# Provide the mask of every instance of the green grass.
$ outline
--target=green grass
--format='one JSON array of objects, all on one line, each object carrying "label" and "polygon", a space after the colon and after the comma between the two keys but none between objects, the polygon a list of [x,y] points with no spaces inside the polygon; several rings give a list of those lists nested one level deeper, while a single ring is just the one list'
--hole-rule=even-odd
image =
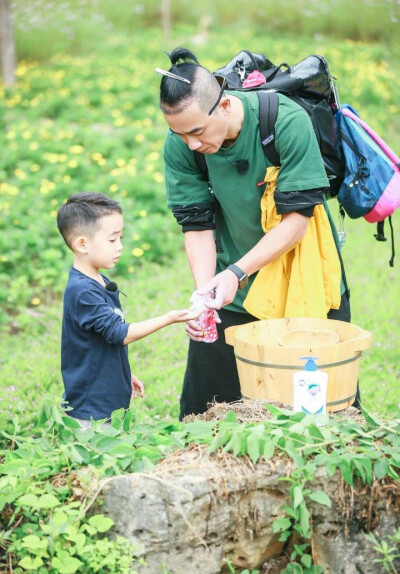
[{"label": "green grass", "polygon": [[[353,323],[372,332],[372,347],[362,355],[360,370],[360,383],[363,402],[368,409],[384,417],[399,417],[400,391],[400,328],[398,320],[398,303],[400,299],[399,260],[395,261],[395,268],[389,268],[390,251],[388,243],[377,243],[373,237],[374,226],[362,221],[345,221],[347,240],[344,250],[344,255],[351,295]],[[0,401],[3,425],[8,426],[17,411],[23,428],[28,429],[36,419],[41,401],[49,397],[57,402],[62,393],[59,352],[60,342],[61,300],[39,310],[26,312],[24,325],[20,321],[18,334],[3,333],[2,345]],[[146,395],[144,401],[135,401],[143,419],[177,418],[179,398],[185,365],[188,341],[182,325],[173,325],[129,346],[129,354],[132,370],[145,383]],[[172,308],[186,308],[193,286],[184,251],[180,249],[168,266],[150,263],[137,271],[133,280],[118,279],[119,286],[129,297],[121,297],[127,321],[141,320],[161,314]],[[396,249],[400,253],[400,232],[396,236]],[[399,219],[397,214],[394,219],[398,231]]]}]

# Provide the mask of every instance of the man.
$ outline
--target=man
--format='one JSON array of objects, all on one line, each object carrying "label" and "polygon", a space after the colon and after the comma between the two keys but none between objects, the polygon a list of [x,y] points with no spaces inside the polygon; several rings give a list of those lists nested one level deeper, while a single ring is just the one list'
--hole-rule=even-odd
[{"label": "man", "polygon": [[[204,296],[208,308],[219,309],[219,339],[211,344],[202,344],[201,329],[195,321],[187,321],[186,332],[190,338],[188,360],[181,399],[180,419],[190,413],[204,412],[213,400],[231,402],[241,397],[236,364],[232,348],[225,343],[223,331],[226,327],[256,320],[244,307],[244,302],[258,271],[275,262],[298,245],[307,232],[309,221],[318,205],[326,218],[324,193],[328,183],[317,141],[308,114],[285,96],[279,96],[279,112],[275,128],[276,136],[275,145],[282,161],[274,193],[274,201],[279,223],[266,234],[262,226],[260,203],[265,188],[264,177],[268,163],[260,143],[258,98],[255,92],[225,93],[214,76],[200,65],[192,52],[179,47],[169,55],[172,66],[168,72],[157,69],[163,76],[160,88],[160,106],[169,128],[164,147],[165,170],[168,204],[184,233],[185,248],[196,288]],[[341,282],[340,264],[336,250],[335,254],[339,267],[336,303],[327,309],[325,317],[351,321],[347,290]],[[194,150],[205,155],[214,198],[210,194],[208,182],[196,163]],[[222,249],[217,253],[214,232],[220,237]],[[332,231],[329,225],[329,240],[333,242]]]}]

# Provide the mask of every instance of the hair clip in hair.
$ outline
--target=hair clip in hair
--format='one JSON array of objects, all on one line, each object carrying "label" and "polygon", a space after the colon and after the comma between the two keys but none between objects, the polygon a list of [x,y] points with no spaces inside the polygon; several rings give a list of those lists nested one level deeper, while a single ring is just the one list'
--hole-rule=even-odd
[{"label": "hair clip in hair", "polygon": [[166,71],[157,67],[155,70],[155,72],[161,75],[166,76],[173,79],[184,82],[188,84],[191,84],[191,82],[187,79],[183,77],[177,75],[171,72],[167,71]]}]

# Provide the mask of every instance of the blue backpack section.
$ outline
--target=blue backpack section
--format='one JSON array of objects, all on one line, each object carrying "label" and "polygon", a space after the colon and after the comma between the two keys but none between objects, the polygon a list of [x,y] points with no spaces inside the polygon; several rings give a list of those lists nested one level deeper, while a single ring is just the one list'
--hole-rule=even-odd
[{"label": "blue backpack section", "polygon": [[340,109],[336,112],[335,117],[339,127],[343,152],[345,159],[345,177],[338,193],[338,199],[347,214],[354,219],[364,216],[373,208],[382,195],[394,174],[394,170],[389,159],[369,134],[353,121],[345,116],[340,110],[346,107],[357,116],[360,116],[349,104],[343,104]]}]

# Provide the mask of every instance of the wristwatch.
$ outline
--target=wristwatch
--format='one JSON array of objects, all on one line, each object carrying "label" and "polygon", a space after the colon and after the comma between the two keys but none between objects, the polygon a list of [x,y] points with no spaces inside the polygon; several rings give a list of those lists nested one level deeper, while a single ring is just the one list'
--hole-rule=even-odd
[{"label": "wristwatch", "polygon": [[244,289],[247,285],[249,280],[248,275],[237,266],[233,264],[232,264],[227,267],[227,269],[233,272],[236,276],[238,280],[239,284],[239,289]]}]

